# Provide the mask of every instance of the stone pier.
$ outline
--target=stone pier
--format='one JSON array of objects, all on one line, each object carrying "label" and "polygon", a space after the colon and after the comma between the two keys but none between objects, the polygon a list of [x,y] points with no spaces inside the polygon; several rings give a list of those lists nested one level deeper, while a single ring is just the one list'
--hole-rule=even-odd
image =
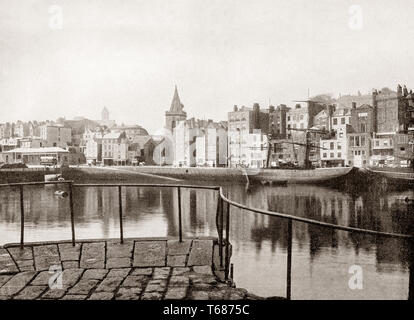
[{"label": "stone pier", "polygon": [[27,243],[22,250],[17,243],[0,247],[0,300],[114,300],[158,300],[162,299],[213,300],[260,299],[244,290],[236,288],[231,283],[222,281],[221,272],[213,261],[217,261],[218,251],[215,238],[204,238],[184,239],[182,243],[175,239],[159,238],[155,239],[126,239],[122,245],[119,240],[98,240],[80,241],[74,246],[69,242]]}]

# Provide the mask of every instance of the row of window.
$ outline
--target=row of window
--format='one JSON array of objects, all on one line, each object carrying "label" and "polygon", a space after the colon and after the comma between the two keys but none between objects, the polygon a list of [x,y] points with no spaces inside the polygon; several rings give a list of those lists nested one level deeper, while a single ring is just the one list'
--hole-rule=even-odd
[{"label": "row of window", "polygon": [[[329,155],[329,158],[337,158],[341,158],[342,155],[341,152],[339,152],[337,153],[337,157],[335,157],[335,155],[332,151]],[[323,153],[322,157],[324,158],[328,158],[328,157],[327,153]]]}]

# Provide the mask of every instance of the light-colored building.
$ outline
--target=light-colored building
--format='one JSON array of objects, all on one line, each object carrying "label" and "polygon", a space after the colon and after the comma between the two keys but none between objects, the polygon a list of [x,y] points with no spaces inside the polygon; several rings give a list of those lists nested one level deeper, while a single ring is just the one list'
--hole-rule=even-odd
[{"label": "light-colored building", "polygon": [[128,149],[129,143],[127,138],[125,132],[113,132],[105,134],[102,138],[102,160],[105,165],[126,165],[128,161]]},{"label": "light-colored building", "polygon": [[20,147],[23,148],[38,148],[43,147],[43,139],[42,141],[41,137],[36,137],[32,136],[34,137],[28,137],[20,139]]},{"label": "light-colored building", "polygon": [[56,159],[57,164],[66,163],[70,163],[69,151],[58,147],[44,147],[42,148],[16,148],[12,150],[7,151],[2,154],[4,159],[6,155],[7,163],[22,163],[34,165],[41,165],[41,157],[52,157]]},{"label": "light-colored building", "polygon": [[227,165],[227,127],[225,123],[214,123],[212,122],[208,124],[207,128],[202,128],[200,134],[196,139],[196,166],[207,166],[212,167],[223,166]]},{"label": "light-colored building", "polygon": [[192,119],[177,121],[175,122],[175,126],[173,130],[174,144],[174,166],[196,166],[196,139],[200,134],[200,127],[197,120],[190,118]]},{"label": "light-colored building", "polygon": [[347,128],[350,128],[345,126],[344,128],[340,129],[336,133],[335,137],[330,139],[320,139],[320,159],[322,167],[327,167],[346,166],[348,163],[348,153],[347,132]]},{"label": "light-colored building", "polygon": [[71,128],[60,125],[51,124],[47,124],[40,127],[40,136],[44,143],[44,147],[54,147],[67,148],[71,143],[72,135],[71,137],[72,130]]},{"label": "light-colored building", "polygon": [[96,164],[102,162],[102,139],[105,133],[103,131],[86,129],[84,133],[82,138],[84,145],[83,152],[85,156],[87,164]]},{"label": "light-colored building", "polygon": [[268,149],[268,143],[267,134],[265,134],[259,129],[254,129],[253,132],[248,134],[246,138],[247,144],[242,155],[242,159],[246,159],[247,167],[252,168],[262,168],[266,166]]}]

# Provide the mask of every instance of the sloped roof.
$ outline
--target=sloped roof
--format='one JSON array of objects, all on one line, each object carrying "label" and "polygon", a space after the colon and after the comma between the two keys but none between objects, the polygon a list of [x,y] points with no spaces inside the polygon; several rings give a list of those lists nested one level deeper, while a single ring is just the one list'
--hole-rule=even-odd
[{"label": "sloped roof", "polygon": [[139,144],[140,147],[142,147],[151,140],[152,140],[152,137],[150,136],[136,136],[132,139],[132,143],[135,144]]},{"label": "sloped roof", "polygon": [[175,86],[174,96],[173,97],[170,108],[170,112],[179,113],[183,112],[184,105],[181,102],[178,93],[177,86]]}]

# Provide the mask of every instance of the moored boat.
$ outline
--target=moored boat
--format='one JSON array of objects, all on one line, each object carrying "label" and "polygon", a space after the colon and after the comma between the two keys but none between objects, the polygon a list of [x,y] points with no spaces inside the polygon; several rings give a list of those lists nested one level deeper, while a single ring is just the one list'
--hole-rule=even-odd
[{"label": "moored boat", "polygon": [[285,182],[290,183],[296,183],[300,184],[305,183],[318,183],[330,181],[334,179],[340,178],[345,176],[350,173],[354,169],[351,167],[334,167],[330,168],[302,169],[261,169],[256,171],[249,175],[250,180],[255,181],[266,182],[281,183]]},{"label": "moored boat", "polygon": [[367,170],[372,173],[386,178],[395,181],[414,183],[414,170],[411,168],[402,168],[380,167],[368,167]]}]

